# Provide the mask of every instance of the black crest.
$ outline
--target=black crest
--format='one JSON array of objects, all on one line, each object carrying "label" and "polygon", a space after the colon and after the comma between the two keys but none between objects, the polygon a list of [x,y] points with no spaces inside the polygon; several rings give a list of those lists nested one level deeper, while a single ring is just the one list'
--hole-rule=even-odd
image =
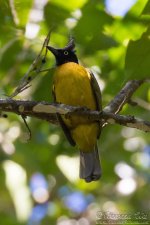
[{"label": "black crest", "polygon": [[55,57],[56,61],[56,65],[58,66],[64,64],[68,62],[73,62],[78,63],[78,61],[77,57],[75,53],[75,43],[73,38],[71,38],[67,45],[63,48],[57,48],[59,49],[49,46],[46,47],[52,52]]}]

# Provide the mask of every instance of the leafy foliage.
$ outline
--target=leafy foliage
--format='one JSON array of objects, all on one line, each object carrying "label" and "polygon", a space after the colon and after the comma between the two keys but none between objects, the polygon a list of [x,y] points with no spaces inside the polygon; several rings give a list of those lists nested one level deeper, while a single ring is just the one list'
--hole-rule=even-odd
[{"label": "leafy foliage", "polygon": [[[103,171],[103,175],[100,181],[87,184],[78,179],[78,167],[73,169],[71,165],[76,165],[77,149],[69,146],[60,128],[37,119],[29,118],[28,123],[32,131],[32,139],[27,142],[27,131],[20,117],[15,115],[9,114],[7,119],[1,118],[0,131],[0,158],[1,162],[0,175],[0,181],[1,185],[0,192],[1,199],[0,204],[0,220],[2,224],[11,225],[35,224],[36,219],[41,224],[57,224],[63,220],[75,219],[79,221],[88,220],[90,224],[96,224],[96,212],[101,211],[110,211],[114,210],[120,214],[133,214],[137,212],[149,212],[149,188],[150,176],[149,172],[150,160],[150,144],[149,135],[135,130],[115,125],[106,127],[103,131],[99,143]],[[150,13],[150,1],[138,0],[128,13],[122,19],[107,13],[104,2],[96,0],[68,1],[55,0],[49,1],[11,1],[6,0],[0,3],[0,73],[1,81],[0,92],[1,98],[10,95],[39,52],[48,31],[53,27],[51,38],[51,45],[59,47],[65,46],[70,35],[75,36],[77,54],[82,64],[92,69],[99,79],[103,98],[103,107],[111,100],[128,80],[135,79],[149,78],[150,68],[150,35],[149,31]],[[52,70],[48,73],[42,73],[32,82],[32,86],[21,94],[17,98],[44,101],[53,101],[51,95],[53,75]],[[122,109],[122,113],[134,115],[149,120],[149,111],[141,107],[135,107],[128,105]],[[149,84],[145,84],[134,95],[146,103],[150,100],[150,91]],[[37,183],[44,186],[45,193],[40,194],[40,199],[36,197],[35,192]],[[49,54],[44,68],[55,66],[53,56]],[[124,184],[128,185],[125,189],[121,189],[122,180],[129,182]],[[44,177],[38,176],[32,177],[40,173]],[[129,193],[123,192],[129,189]],[[25,193],[19,195],[19,191]],[[19,206],[16,202],[19,198]],[[79,204],[78,208],[73,206]]]},{"label": "leafy foliage", "polygon": [[129,45],[128,46],[126,57],[126,70],[127,74],[130,79],[140,79],[145,78],[149,76],[149,69],[150,71],[149,64],[150,57],[149,53],[150,47],[149,30],[149,27],[148,29],[142,36],[139,40],[135,41],[130,41]]}]

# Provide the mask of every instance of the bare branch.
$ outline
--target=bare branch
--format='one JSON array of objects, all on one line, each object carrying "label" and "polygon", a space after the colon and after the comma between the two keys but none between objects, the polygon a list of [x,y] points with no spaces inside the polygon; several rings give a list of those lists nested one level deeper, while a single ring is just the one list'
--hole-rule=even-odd
[{"label": "bare branch", "polygon": [[[28,116],[38,118],[44,120],[45,120],[51,123],[58,124],[57,118],[55,114],[56,113],[39,112],[34,112],[33,109],[35,105],[39,104],[39,103],[34,101],[30,101],[14,100],[9,98],[7,99],[0,99],[0,110],[4,112],[12,112],[16,114],[24,116]],[[40,104],[46,105],[50,103],[47,103],[41,102]]]},{"label": "bare branch", "polygon": [[67,119],[72,115],[77,115],[82,116],[88,120],[86,121],[101,121],[105,125],[109,123],[112,124],[118,124],[129,127],[134,128],[141,130],[145,132],[150,132],[150,121],[145,121],[141,119],[136,118],[133,116],[125,116],[116,114],[122,109],[123,105],[130,101],[132,96],[137,89],[145,82],[148,80],[133,80],[126,83],[125,85],[121,90],[109,104],[105,107],[103,111],[92,111],[87,108],[83,107],[77,107],[60,104],[45,102],[25,101],[19,100],[15,100],[10,98],[6,99],[0,99],[0,110],[3,112],[12,112],[22,116],[24,119],[26,116],[35,117],[47,121],[54,124],[58,124],[57,114],[64,115]]},{"label": "bare branch", "polygon": [[137,118],[136,118],[133,116],[127,116],[121,115],[105,112],[103,112],[102,117],[103,119],[107,121],[107,123],[112,124],[117,124],[115,123],[132,128],[135,128],[141,130],[145,132],[150,132],[150,121],[145,121],[141,119]]},{"label": "bare branch", "polygon": [[82,116],[88,120],[89,121],[103,121],[111,124],[115,124],[116,123],[125,126],[135,128],[141,130],[145,132],[150,132],[150,122],[135,118],[133,117],[135,116],[127,116],[119,115],[112,113],[104,111],[101,112],[97,111],[93,111],[88,109],[84,107],[75,107],[62,104],[51,104],[47,102],[22,101],[18,100],[6,99],[0,99],[0,108],[2,111],[9,112],[13,112],[19,115],[24,116],[28,116],[35,117],[40,119],[45,120],[51,123],[58,124],[57,118],[56,114],[59,113],[60,115],[64,115],[67,119],[68,118],[72,115],[77,115]]},{"label": "bare branch", "polygon": [[108,112],[115,113],[115,114],[121,111],[122,107],[129,101],[136,90],[145,82],[147,81],[145,80],[132,80],[128,82],[127,82],[123,88],[121,90],[115,97],[104,109],[105,112]]}]

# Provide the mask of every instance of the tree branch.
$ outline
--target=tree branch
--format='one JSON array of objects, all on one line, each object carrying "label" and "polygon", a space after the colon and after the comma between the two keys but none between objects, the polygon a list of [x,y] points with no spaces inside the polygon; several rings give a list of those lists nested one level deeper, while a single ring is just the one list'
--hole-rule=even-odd
[{"label": "tree branch", "polygon": [[113,124],[117,124],[115,123],[132,128],[135,128],[145,132],[150,132],[150,121],[145,121],[141,119],[137,118],[136,118],[133,116],[127,116],[121,115],[105,112],[103,112],[102,118],[108,122],[106,123]]},{"label": "tree branch", "polygon": [[55,124],[59,125],[56,114],[64,115],[67,119],[72,115],[79,115],[85,117],[90,121],[102,121],[105,125],[108,123],[112,124],[116,123],[121,125],[139,129],[145,132],[150,132],[150,122],[135,118],[134,116],[125,116],[117,114],[122,108],[131,98],[134,92],[145,82],[148,80],[131,80],[125,84],[125,86],[121,90],[109,104],[104,108],[102,112],[90,110],[84,107],[77,107],[60,104],[44,102],[26,101],[19,100],[15,100],[11,98],[4,99],[0,99],[0,110],[3,112],[12,112],[22,116],[23,117],[29,116],[38,118],[49,122]]},{"label": "tree branch", "polygon": [[[0,99],[0,110],[4,112],[12,112],[19,115],[26,116],[34,117],[38,118],[42,120],[45,120],[51,123],[58,124],[57,118],[56,116],[56,112],[53,112],[53,104],[48,103],[44,102],[26,101],[20,100],[16,100],[9,98],[7,99]],[[39,105],[43,106],[43,111],[44,112],[38,112],[34,111],[34,106],[36,106]],[[51,109],[51,114],[49,111],[49,113],[45,110],[44,109],[48,104],[52,110]]]},{"label": "tree branch", "polygon": [[116,124],[115,123],[125,126],[138,129],[143,131],[146,132],[150,132],[150,123],[149,121],[145,121],[134,117],[135,116],[126,116],[115,114],[120,111],[123,106],[131,97],[134,92],[143,82],[133,81],[129,81],[125,86],[117,95],[108,105],[102,112],[90,110],[84,107],[77,107],[60,104],[44,102],[26,101],[9,99],[0,99],[0,110],[6,112],[12,112],[22,116],[26,116],[35,117],[49,122],[54,124],[58,124],[56,113],[63,115],[67,118],[68,118],[72,115],[79,115],[84,117],[85,118],[90,121],[102,121],[102,119],[104,123]]},{"label": "tree branch", "polygon": [[129,80],[121,90],[115,97],[104,109],[105,112],[108,112],[115,113],[115,114],[121,111],[123,106],[129,101],[136,90],[145,82],[147,82],[147,80],[131,80],[130,82]]}]

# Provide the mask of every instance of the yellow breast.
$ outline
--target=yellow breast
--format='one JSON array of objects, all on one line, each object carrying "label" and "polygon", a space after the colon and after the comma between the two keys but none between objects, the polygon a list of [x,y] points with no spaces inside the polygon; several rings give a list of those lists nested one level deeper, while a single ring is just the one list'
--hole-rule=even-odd
[{"label": "yellow breast", "polygon": [[[57,102],[69,105],[76,106],[84,106],[90,109],[95,110],[96,110],[96,103],[92,89],[91,84],[90,75],[84,67],[75,63],[69,62],[57,67],[54,76],[54,90]],[[71,128],[71,132],[73,137],[79,146],[80,148],[82,144],[82,149],[85,148],[91,148],[95,144],[97,136],[98,131],[98,127],[97,123],[88,124],[88,121],[78,116],[73,116],[69,119],[67,119],[63,118],[64,121],[69,128]],[[82,141],[82,136],[80,132],[84,133],[84,141]],[[91,138],[91,144],[89,143],[90,141],[90,136],[92,136],[95,138]],[[86,130],[88,130],[87,137],[86,134]],[[86,126],[82,126],[84,123]]]},{"label": "yellow breast", "polygon": [[85,68],[80,65],[70,62],[72,63],[67,63],[60,66],[56,69],[54,76],[54,81],[55,93],[57,102],[75,106],[85,106],[91,109],[96,109],[96,106],[94,96],[91,87],[90,75]]}]

